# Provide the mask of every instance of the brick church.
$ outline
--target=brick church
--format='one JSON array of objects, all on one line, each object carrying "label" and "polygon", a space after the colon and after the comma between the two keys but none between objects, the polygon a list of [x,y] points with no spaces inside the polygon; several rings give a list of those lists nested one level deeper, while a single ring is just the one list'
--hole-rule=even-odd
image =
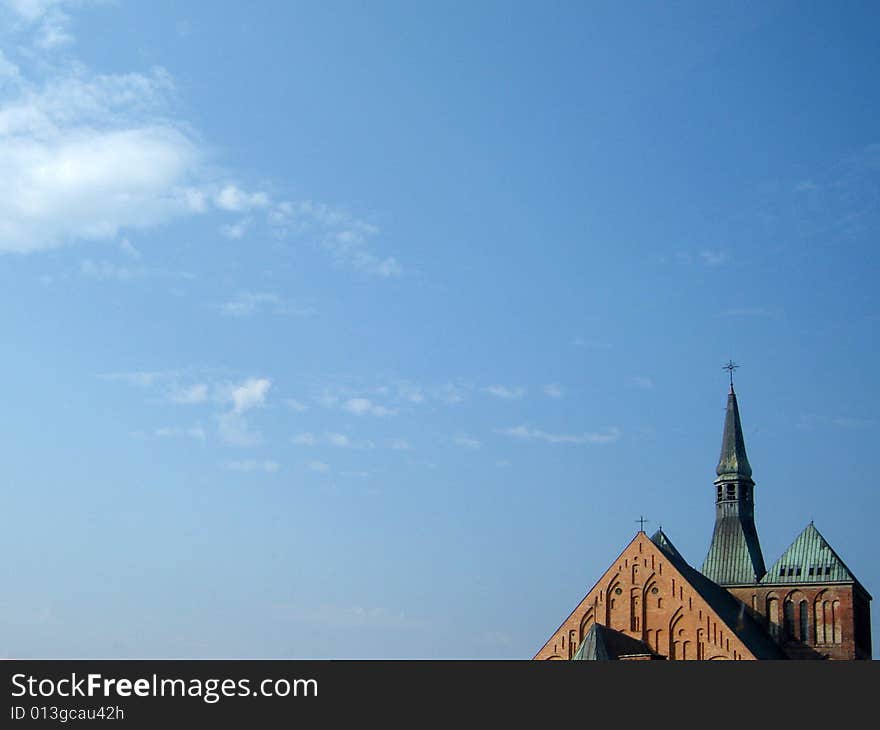
[{"label": "brick church", "polygon": [[770,568],[766,569],[754,520],[754,483],[745,447],[736,394],[731,381],[715,487],[716,520],[709,550],[700,570],[690,567],[662,529],[650,537],[640,530],[593,587],[536,654],[534,659],[626,660],[706,660],[823,659],[844,660],[871,659],[870,595],[811,522]]}]

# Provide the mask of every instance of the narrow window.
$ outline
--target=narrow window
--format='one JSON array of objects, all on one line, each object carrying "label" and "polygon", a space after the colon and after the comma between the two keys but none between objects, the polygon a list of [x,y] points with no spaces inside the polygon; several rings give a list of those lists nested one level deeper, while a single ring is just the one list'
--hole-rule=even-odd
[{"label": "narrow window", "polygon": [[802,642],[807,643],[809,635],[808,630],[808,604],[806,600],[801,600],[799,604],[799,638]]},{"label": "narrow window", "polygon": [[785,600],[783,608],[783,635],[785,639],[791,638],[795,636],[794,625],[794,603],[790,600]]}]

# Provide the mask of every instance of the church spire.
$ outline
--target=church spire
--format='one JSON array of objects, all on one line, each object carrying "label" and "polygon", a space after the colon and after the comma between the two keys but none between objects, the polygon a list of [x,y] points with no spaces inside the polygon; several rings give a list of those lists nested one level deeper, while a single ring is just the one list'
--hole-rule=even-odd
[{"label": "church spire", "polygon": [[752,475],[752,471],[747,458],[737,400],[732,382],[728,398],[722,441],[721,452],[716,471],[717,476],[731,479],[744,478],[750,480]]},{"label": "church spire", "polygon": [[[716,519],[710,548],[702,568],[703,574],[720,585],[738,585],[753,584],[762,578],[766,571],[754,521],[754,482],[752,478],[752,470],[747,458],[737,399],[731,378],[730,391],[728,395],[721,450],[714,483],[716,491]],[[731,362],[726,367],[731,373],[736,366]]]}]

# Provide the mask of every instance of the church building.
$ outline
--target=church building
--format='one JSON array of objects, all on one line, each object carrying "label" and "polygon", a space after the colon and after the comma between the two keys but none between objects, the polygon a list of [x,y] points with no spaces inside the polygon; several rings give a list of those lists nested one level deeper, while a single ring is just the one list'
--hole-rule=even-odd
[{"label": "church building", "polygon": [[731,381],[714,493],[717,516],[708,553],[699,571],[688,564],[661,529],[651,536],[640,530],[593,587],[535,655],[534,659],[655,660],[871,659],[870,595],[811,522],[767,570],[754,521],[754,482],[745,447],[736,394]]}]

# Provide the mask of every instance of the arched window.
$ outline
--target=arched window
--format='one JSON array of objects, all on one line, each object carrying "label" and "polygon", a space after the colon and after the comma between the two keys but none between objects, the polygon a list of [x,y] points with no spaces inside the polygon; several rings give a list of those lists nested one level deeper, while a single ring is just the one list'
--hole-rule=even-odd
[{"label": "arched window", "polygon": [[783,637],[785,640],[795,637],[794,614],[794,604],[790,599],[786,599],[783,606]]},{"label": "arched window", "polygon": [[780,637],[780,627],[779,623],[780,619],[779,610],[779,599],[774,596],[769,596],[767,599],[767,616],[771,635],[778,641]]},{"label": "arched window", "polygon": [[842,643],[841,621],[840,610],[840,600],[833,600],[831,607],[833,632],[833,643],[838,644]]},{"label": "arched window", "polygon": [[831,590],[824,590],[816,599],[814,603],[814,620],[816,640],[816,644],[838,644],[842,642],[842,619],[839,599]]},{"label": "arched window", "polygon": [[808,604],[806,600],[801,600],[799,603],[799,634],[798,636],[799,640],[805,643],[809,643],[808,616]]}]

